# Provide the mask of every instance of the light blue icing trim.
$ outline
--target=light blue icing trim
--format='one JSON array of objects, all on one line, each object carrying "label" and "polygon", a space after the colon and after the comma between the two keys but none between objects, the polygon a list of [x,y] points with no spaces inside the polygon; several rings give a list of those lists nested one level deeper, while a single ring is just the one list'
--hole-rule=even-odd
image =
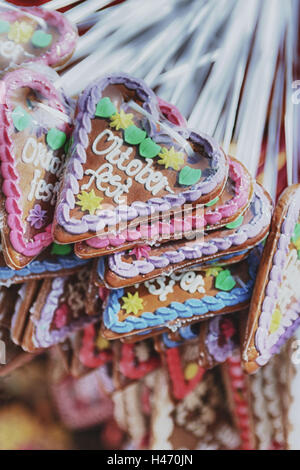
[{"label": "light blue icing trim", "polygon": [[175,319],[188,318],[198,315],[203,315],[210,312],[216,312],[230,306],[234,306],[249,300],[251,296],[259,260],[255,253],[251,252],[248,261],[248,270],[250,279],[244,287],[233,288],[231,292],[226,292],[220,291],[214,296],[206,296],[201,299],[189,299],[183,303],[172,302],[169,307],[162,307],[153,312],[145,312],[139,317],[129,316],[122,322],[118,320],[118,314],[121,308],[119,300],[124,294],[124,288],[111,291],[104,311],[103,318],[105,327],[116,333],[127,333],[132,331],[151,327],[164,324]]},{"label": "light blue icing trim", "polygon": [[73,254],[66,256],[57,256],[55,261],[51,259],[42,261],[35,260],[31,262],[28,266],[19,270],[15,270],[10,268],[6,266],[0,268],[0,282],[8,280],[14,277],[26,277],[35,274],[40,274],[46,272],[54,272],[59,271],[63,269],[70,269],[87,264],[89,260],[80,259]]}]

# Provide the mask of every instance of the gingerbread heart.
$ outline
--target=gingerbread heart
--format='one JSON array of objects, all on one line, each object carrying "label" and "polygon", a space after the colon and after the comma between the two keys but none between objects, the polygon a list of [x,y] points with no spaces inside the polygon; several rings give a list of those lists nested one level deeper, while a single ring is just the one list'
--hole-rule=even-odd
[{"label": "gingerbread heart", "polygon": [[243,354],[243,363],[246,371],[251,373],[268,362],[272,355],[278,353],[282,345],[294,332],[300,323],[300,297],[298,289],[298,283],[300,272],[300,185],[293,185],[286,189],[281,196],[276,206],[272,220],[270,233],[267,239],[262,256],[253,293],[244,341]]},{"label": "gingerbread heart", "polygon": [[70,127],[68,123],[67,107],[60,93],[45,76],[30,69],[20,69],[6,74],[1,81],[3,91],[0,109],[0,153],[2,180],[3,222],[1,231],[4,257],[7,264],[14,269],[20,269],[24,267],[45,248],[52,243],[51,226],[61,174],[63,170],[65,155],[65,148]]},{"label": "gingerbread heart", "polygon": [[95,237],[75,244],[75,254],[81,258],[88,258],[97,257],[134,248],[138,245],[158,243],[164,243],[172,239],[187,238],[193,233],[202,232],[204,229],[211,230],[224,226],[232,222],[245,212],[253,196],[253,186],[250,175],[244,166],[233,158],[229,158],[229,175],[224,190],[221,195],[211,202],[205,205],[204,209],[192,209],[181,214],[171,215],[169,220],[164,219],[148,224],[142,224],[131,229],[129,223],[129,227],[116,235],[107,236],[107,235]]},{"label": "gingerbread heart", "polygon": [[52,244],[41,253],[37,258],[32,261],[24,268],[17,270],[11,268],[6,265],[3,254],[0,250],[0,285],[9,286],[12,284],[19,284],[29,280],[39,280],[43,278],[52,278],[58,276],[63,276],[71,274],[77,271],[87,264],[89,260],[81,260],[75,256],[72,246],[68,245],[61,246],[61,245]]},{"label": "gingerbread heart", "polygon": [[[162,276],[156,279],[137,285],[111,291],[104,307],[103,318],[103,335],[109,339],[124,337],[133,333],[142,333],[149,328],[153,330],[160,328],[175,330],[186,322],[193,323],[223,313],[230,313],[238,310],[248,305],[251,295],[259,259],[258,254],[254,249],[248,259],[225,270],[201,271],[191,271],[179,273],[174,273],[170,276]],[[221,273],[226,271],[226,279],[230,278],[232,284],[228,290],[228,279],[226,284],[218,279]]]},{"label": "gingerbread heart", "polygon": [[240,216],[233,222],[229,223],[226,227],[216,231],[204,233],[204,237],[195,237],[191,240],[184,239],[177,241],[173,241],[152,247],[148,246],[136,247],[130,251],[118,253],[109,256],[106,263],[102,257],[98,263],[98,275],[105,283],[107,287],[118,288],[155,278],[166,272],[172,272],[198,263],[202,264],[211,259],[249,249],[261,242],[268,232],[272,209],[269,195],[256,183],[254,196],[250,205],[244,216]]},{"label": "gingerbread heart", "polygon": [[0,73],[28,62],[39,62],[52,67],[58,68],[64,65],[72,56],[76,46],[78,35],[76,30],[61,13],[53,11],[49,11],[36,7],[26,8],[22,7],[11,9],[10,5],[5,6],[1,2],[0,11]]},{"label": "gingerbread heart", "polygon": [[229,172],[227,160],[222,150],[208,137],[182,128],[176,127],[159,119],[159,106],[156,95],[140,80],[124,75],[112,75],[98,80],[88,87],[79,98],[69,162],[65,174],[55,214],[54,237],[60,243],[74,242],[90,238],[98,234],[115,232],[129,223],[137,225],[150,217],[155,220],[175,209],[182,209],[185,204],[207,203],[221,194]]},{"label": "gingerbread heart", "polygon": [[96,316],[87,315],[85,309],[85,290],[89,277],[89,269],[85,269],[68,277],[58,277],[52,280],[48,279],[44,281],[42,286],[34,303],[30,310],[30,317],[24,335],[22,342],[23,349],[30,352],[40,348],[47,348],[65,340],[68,335],[84,326],[96,321]]}]

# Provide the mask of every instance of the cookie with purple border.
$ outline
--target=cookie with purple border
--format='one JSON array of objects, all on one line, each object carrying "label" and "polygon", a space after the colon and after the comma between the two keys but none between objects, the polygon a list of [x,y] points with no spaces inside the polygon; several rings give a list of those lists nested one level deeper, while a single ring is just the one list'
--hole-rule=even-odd
[{"label": "cookie with purple border", "polygon": [[78,35],[77,31],[73,25],[71,25],[64,15],[58,12],[45,10],[41,8],[35,7],[28,8],[20,7],[13,10],[1,3],[0,10],[0,71],[4,71],[10,69],[28,62],[38,62],[56,68],[62,67],[72,56],[76,46]]},{"label": "cookie with purple border", "polygon": [[300,297],[298,283],[300,279],[300,185],[294,185],[287,188],[280,197],[273,215],[270,232],[265,245],[254,288],[243,346],[243,362],[245,370],[251,373],[267,363],[273,354],[278,353],[282,345],[294,332],[300,324]]},{"label": "cookie with purple border", "polygon": [[61,188],[54,221],[54,239],[60,243],[68,243],[88,239],[98,234],[115,232],[130,222],[138,224],[147,220],[150,215],[153,221],[175,209],[182,209],[185,204],[205,204],[216,198],[223,190],[228,174],[228,163],[225,154],[210,137],[173,125],[169,122],[160,120],[159,104],[155,94],[143,81],[124,74],[116,74],[99,79],[89,86],[81,95],[78,102],[73,135],[73,143],[70,148],[70,156]]},{"label": "cookie with purple border", "polygon": [[151,247],[146,245],[108,256],[107,260],[100,258],[98,265],[98,277],[103,280],[106,286],[114,289],[153,279],[165,273],[171,273],[197,264],[201,264],[224,255],[229,255],[252,248],[260,243],[268,233],[272,208],[269,196],[260,185],[256,184],[253,198],[249,207],[245,214],[223,228],[210,232],[205,232],[204,236],[196,234],[191,238],[168,242],[160,245]]},{"label": "cookie with purple border", "polygon": [[51,227],[59,184],[59,180],[63,171],[65,156],[65,148],[70,128],[65,119],[69,120],[68,113],[68,108],[61,94],[54,86],[45,75],[36,72],[30,69],[19,69],[5,74],[0,83],[2,91],[0,110],[0,152],[2,183],[2,219],[1,235],[4,255],[7,265],[14,269],[21,269],[27,265],[48,246],[52,243]]},{"label": "cookie with purple border", "polygon": [[30,352],[40,348],[47,348],[64,341],[69,334],[97,320],[96,311],[94,315],[87,315],[85,307],[85,292],[87,283],[89,279],[89,269],[85,268],[75,274],[68,277],[57,277],[54,279],[47,279],[43,282],[36,299],[30,310],[30,316],[24,334],[22,341],[22,345],[23,349]]}]

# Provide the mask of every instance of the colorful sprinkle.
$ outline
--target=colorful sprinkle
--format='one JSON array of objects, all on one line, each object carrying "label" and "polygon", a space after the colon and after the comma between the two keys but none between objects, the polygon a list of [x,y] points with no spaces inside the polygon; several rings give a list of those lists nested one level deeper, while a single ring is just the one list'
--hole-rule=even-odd
[{"label": "colorful sprinkle", "polygon": [[199,370],[199,367],[197,363],[193,362],[187,365],[184,370],[184,376],[185,380],[192,380],[197,374]]},{"label": "colorful sprinkle", "polygon": [[95,115],[96,117],[105,118],[109,118],[117,112],[117,109],[110,99],[109,97],[103,97],[98,103],[96,108]]},{"label": "colorful sprinkle", "polygon": [[72,251],[72,245],[69,244],[63,245],[58,244],[54,242],[52,245],[51,250],[51,254],[54,255],[60,255],[64,256],[70,254]]},{"label": "colorful sprinkle", "polygon": [[10,28],[10,23],[6,21],[2,20],[0,20],[0,34],[2,34],[8,32]]},{"label": "colorful sprinkle", "polygon": [[202,173],[203,172],[199,169],[195,169],[188,166],[186,166],[180,171],[179,176],[179,184],[182,185],[190,186],[195,184],[200,180]]},{"label": "colorful sprinkle", "polygon": [[181,168],[184,163],[184,154],[181,152],[176,152],[174,147],[173,146],[169,149],[168,149],[164,147],[158,156],[161,158],[158,162],[160,164],[164,165],[167,170],[170,167],[177,171]]},{"label": "colorful sprinkle", "polygon": [[34,32],[34,33],[31,40],[33,45],[36,47],[40,48],[44,48],[49,46],[52,42],[53,38],[52,34],[45,33],[45,32],[41,30],[38,30]]},{"label": "colorful sprinkle", "polygon": [[233,229],[238,228],[242,224],[244,219],[242,215],[240,215],[237,219],[232,222],[228,223],[225,227],[229,229]]},{"label": "colorful sprinkle", "polygon": [[110,117],[111,121],[110,126],[116,129],[117,130],[123,129],[127,129],[129,126],[133,125],[133,114],[123,112],[125,111],[123,110],[119,111],[121,112],[115,114]]},{"label": "colorful sprinkle", "polygon": [[66,134],[58,129],[54,128],[53,128],[49,130],[49,131],[46,138],[47,143],[51,149],[55,150],[59,149],[65,145],[67,139]]},{"label": "colorful sprinkle", "polygon": [[131,125],[125,130],[124,135],[125,142],[131,145],[138,145],[142,142],[144,141],[147,136],[146,132],[143,130],[134,125]]},{"label": "colorful sprinkle", "polygon": [[12,113],[12,117],[13,123],[16,129],[21,132],[22,131],[26,129],[31,123],[31,117],[21,106],[17,106]]},{"label": "colorful sprinkle", "polygon": [[94,215],[96,210],[101,208],[101,203],[103,199],[103,198],[96,196],[94,189],[89,192],[85,191],[83,191],[77,196],[78,202],[77,200],[76,205],[81,206],[81,210],[84,211],[88,211],[90,215]]},{"label": "colorful sprinkle", "polygon": [[161,147],[157,144],[150,138],[148,136],[139,146],[139,152],[142,157],[147,158],[153,158],[157,156],[161,150]]},{"label": "colorful sprinkle", "polygon": [[223,291],[231,291],[236,284],[236,282],[232,276],[229,269],[225,270],[224,270],[218,274],[215,281],[215,288]]},{"label": "colorful sprinkle", "polygon": [[25,21],[20,22],[16,21],[11,25],[10,30],[8,34],[8,38],[16,43],[27,43],[31,37],[33,33],[34,30],[32,26]]},{"label": "colorful sprinkle", "polygon": [[216,198],[209,202],[205,204],[206,207],[210,207],[215,205],[219,200],[219,199],[218,195]]},{"label": "colorful sprinkle", "polygon": [[138,315],[138,311],[143,310],[143,300],[139,298],[139,296],[138,292],[135,292],[135,294],[128,293],[127,297],[121,297],[124,302],[121,308],[125,310],[127,314],[129,314],[133,313],[134,315]]}]

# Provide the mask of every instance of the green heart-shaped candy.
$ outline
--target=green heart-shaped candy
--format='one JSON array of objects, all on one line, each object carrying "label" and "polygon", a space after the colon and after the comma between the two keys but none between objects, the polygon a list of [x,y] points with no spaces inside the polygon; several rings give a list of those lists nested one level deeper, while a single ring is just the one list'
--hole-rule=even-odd
[{"label": "green heart-shaped candy", "polygon": [[195,184],[200,180],[202,173],[203,172],[199,169],[195,169],[188,166],[186,166],[180,171],[179,176],[179,184],[182,185],[190,186]]},{"label": "green heart-shaped candy", "polygon": [[125,142],[131,145],[138,145],[142,142],[144,141],[147,136],[146,132],[143,130],[134,125],[132,125],[125,129],[124,136]]},{"label": "green heart-shaped candy", "polygon": [[147,158],[153,158],[158,155],[161,150],[161,147],[157,144],[150,138],[149,137],[142,141],[139,147],[139,152],[142,157]]},{"label": "green heart-shaped candy", "polygon": [[31,117],[21,106],[17,106],[12,113],[12,119],[15,127],[18,131],[22,131],[24,130],[30,125],[31,121]]},{"label": "green heart-shaped candy", "polygon": [[236,284],[236,283],[230,272],[231,271],[227,269],[220,272],[217,276],[215,282],[215,287],[220,290],[225,291],[231,291]]},{"label": "green heart-shaped candy", "polygon": [[115,115],[117,111],[117,109],[110,99],[109,97],[103,97],[98,103],[96,109],[95,115],[96,117],[107,118],[111,117],[114,113]]},{"label": "green heart-shaped candy", "polygon": [[52,42],[53,38],[52,34],[49,34],[41,30],[36,30],[38,31],[35,31],[31,39],[32,43],[35,47],[42,48],[48,47]]},{"label": "green heart-shaped candy", "polygon": [[51,149],[55,150],[59,149],[65,145],[67,139],[66,134],[58,129],[54,128],[53,128],[49,130],[49,131],[46,138],[47,143]]}]

